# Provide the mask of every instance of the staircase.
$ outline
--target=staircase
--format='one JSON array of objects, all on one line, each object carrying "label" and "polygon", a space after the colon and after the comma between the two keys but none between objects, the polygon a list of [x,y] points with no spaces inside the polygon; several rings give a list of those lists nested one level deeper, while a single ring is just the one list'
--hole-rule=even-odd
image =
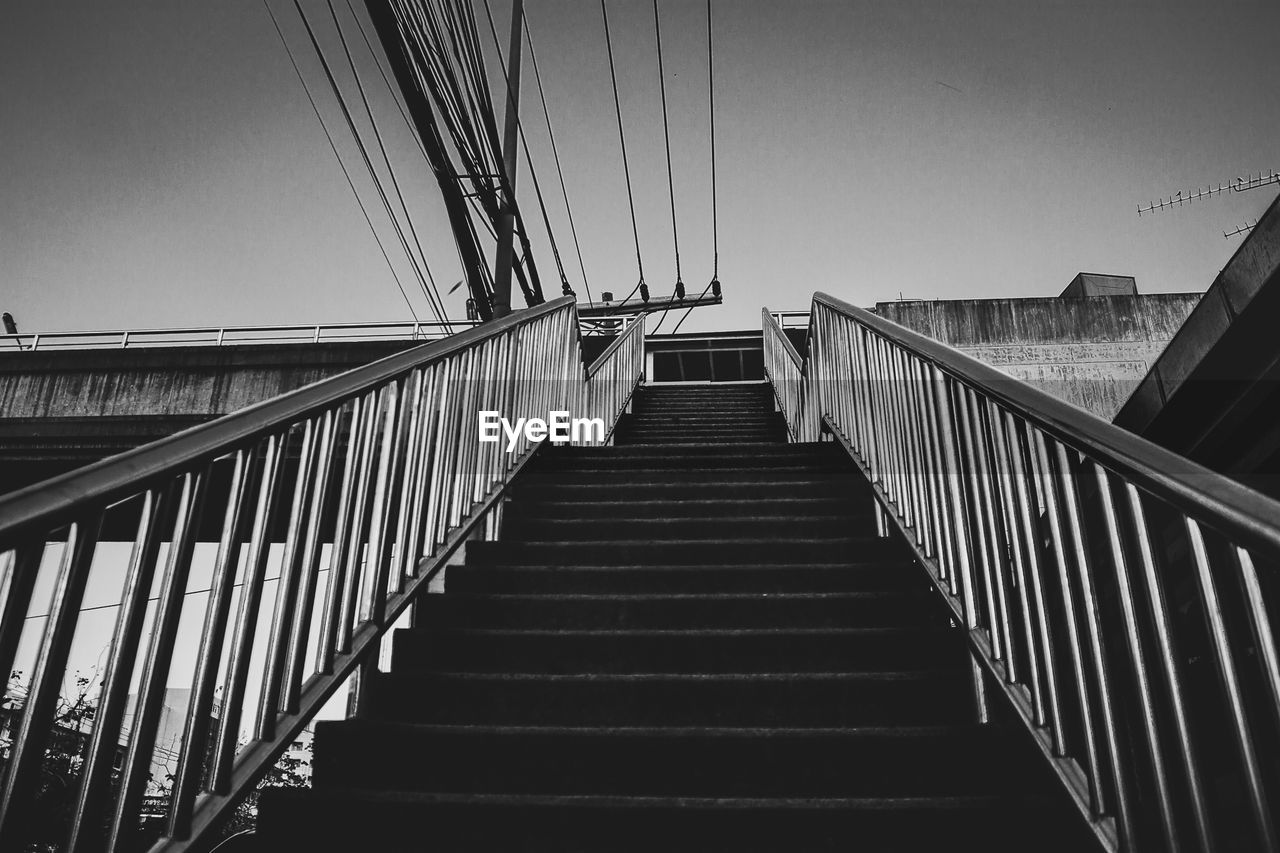
[{"label": "staircase", "polygon": [[876,537],[870,488],[834,444],[786,444],[764,386],[642,391],[611,448],[546,448],[513,488],[499,541],[469,544],[465,564],[448,568],[444,594],[424,597],[415,628],[396,633],[391,671],[374,682],[369,711],[360,719],[318,724],[312,790],[270,789],[262,797],[257,840],[263,850],[310,849],[521,851],[774,851],[1089,850],[1090,839],[1049,779],[1028,735],[999,719],[977,725],[967,649],[925,574],[899,539]]},{"label": "staircase", "polygon": [[697,443],[728,444],[781,442],[786,440],[786,427],[781,415],[774,410],[772,393],[767,384],[752,383],[721,386],[673,386],[661,387],[641,386],[634,397],[632,414],[620,422],[616,436],[616,444],[678,444]]}]

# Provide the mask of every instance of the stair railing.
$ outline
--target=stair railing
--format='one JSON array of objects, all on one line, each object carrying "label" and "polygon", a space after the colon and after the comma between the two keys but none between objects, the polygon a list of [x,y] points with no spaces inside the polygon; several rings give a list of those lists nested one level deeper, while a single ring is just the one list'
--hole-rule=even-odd
[{"label": "stair railing", "polygon": [[767,308],[762,310],[763,335],[762,340],[764,371],[770,382],[779,409],[783,414],[792,442],[809,442],[818,440],[821,430],[820,419],[814,414],[804,370],[804,363],[790,340],[784,333],[776,312],[769,312]]},{"label": "stair railing", "polygon": [[928,570],[987,673],[985,682],[997,684],[1106,849],[1131,851],[1275,851],[1280,732],[1280,662],[1272,626],[1280,586],[1280,504],[922,335],[824,294],[814,295],[807,360],[801,362],[767,312],[764,321],[766,368],[794,436],[812,436],[819,428],[844,447],[873,484],[879,502]]},{"label": "stair railing", "polygon": [[[582,410],[602,418],[606,428],[606,440],[611,439],[619,419],[626,409],[644,371],[645,352],[644,343],[644,315],[640,314],[630,321],[623,332],[606,348],[588,369],[582,388]],[[576,443],[589,444],[585,436]]]},{"label": "stair railing", "polygon": [[[25,850],[47,751],[68,733],[80,736],[65,850],[138,850],[139,813],[147,788],[167,687],[185,657],[194,675],[173,766],[165,828],[152,851],[209,848],[220,825],[336,690],[353,676],[361,686],[376,667],[383,636],[453,553],[495,509],[505,487],[540,445],[521,435],[515,447],[479,441],[477,412],[489,408],[513,420],[563,409],[613,425],[640,377],[643,322],[637,322],[589,369],[583,368],[575,303],[568,296],[373,363],[0,499],[0,668],[10,674],[27,624],[37,650],[7,758],[0,804],[0,850]],[[57,719],[74,643],[107,641],[92,715],[70,729]],[[107,638],[82,631],[87,588],[100,595],[104,578],[116,594],[114,629]],[[180,642],[179,624],[202,626],[198,638]]]}]

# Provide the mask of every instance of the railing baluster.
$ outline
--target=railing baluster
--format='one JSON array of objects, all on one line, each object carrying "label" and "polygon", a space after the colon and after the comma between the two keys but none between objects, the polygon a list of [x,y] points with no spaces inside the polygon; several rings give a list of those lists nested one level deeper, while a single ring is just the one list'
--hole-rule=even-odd
[{"label": "railing baluster", "polygon": [[[1007,419],[1013,468],[1013,483],[1016,509],[1021,518],[1023,543],[1026,563],[1022,578],[1028,583],[1034,616],[1035,634],[1039,647],[1044,697],[1047,713],[1047,722],[1056,744],[1064,743],[1057,671],[1051,628],[1046,608],[1041,557],[1043,542],[1037,528],[1039,509],[1035,499],[1035,485],[1026,467],[1030,451],[1025,423],[1020,423],[1009,415]],[[1025,595],[1022,601],[1025,608],[1027,601]]]},{"label": "railing baluster", "polygon": [[151,638],[139,685],[139,691],[119,785],[119,793],[110,832],[109,849],[121,853],[133,848],[137,818],[147,780],[161,713],[190,570],[207,477],[207,470],[183,475],[174,525],[156,610],[151,629]]},{"label": "railing baluster", "polygon": [[183,740],[173,784],[169,834],[180,839],[188,836],[192,808],[204,769],[208,736],[213,710],[214,697],[242,541],[250,514],[245,511],[245,498],[254,489],[251,451],[243,450],[236,453],[226,506],[223,515],[224,523],[212,575]]},{"label": "railing baluster", "polygon": [[974,537],[977,547],[978,570],[981,574],[986,602],[986,629],[994,660],[1002,660],[1005,656],[1005,627],[1002,623],[1002,608],[997,602],[996,581],[993,575],[997,546],[989,539],[994,523],[991,516],[984,461],[978,451],[981,446],[976,439],[971,407],[971,392],[965,385],[957,383],[958,419],[967,463],[965,467],[968,477],[974,525]]},{"label": "railing baluster", "polygon": [[101,843],[100,822],[104,815],[112,769],[127,705],[130,676],[139,647],[160,545],[160,521],[167,498],[171,498],[171,491],[149,490],[142,496],[138,523],[106,666],[102,674],[102,690],[94,717],[92,734],[82,773],[71,831],[66,847],[72,853],[94,849]]},{"label": "railing baluster", "polygon": [[920,460],[920,476],[924,476],[926,488],[930,496],[932,525],[935,532],[935,555],[950,594],[954,596],[960,592],[953,552],[953,517],[943,487],[949,474],[940,436],[940,421],[933,385],[935,379],[929,366],[917,361],[913,383],[917,390],[919,416],[922,420],[923,441],[921,447],[926,456]]},{"label": "railing baluster", "polygon": [[411,538],[415,494],[419,487],[418,478],[419,474],[420,436],[422,420],[421,403],[425,380],[424,371],[414,371],[406,383],[404,410],[408,426],[403,452],[405,457],[402,480],[397,501],[397,516],[394,539],[394,557],[391,573],[393,581],[391,592],[399,593],[403,591],[407,578],[412,575],[417,556],[416,547]]},{"label": "railing baluster", "polygon": [[955,574],[958,574],[964,608],[967,629],[977,627],[978,620],[968,529],[968,508],[961,486],[961,453],[956,430],[956,420],[952,409],[949,379],[934,366],[933,373],[938,437],[941,448],[940,460],[945,476],[946,493],[943,498],[948,527],[952,530],[954,552],[956,559]]},{"label": "railing baluster", "polygon": [[334,538],[330,551],[328,586],[318,634],[317,669],[323,674],[331,673],[338,648],[339,623],[347,576],[354,570],[347,559],[348,540],[354,520],[356,494],[363,446],[364,423],[370,416],[368,408],[360,397],[351,402],[343,462],[343,469],[336,511]]},{"label": "railing baluster", "polygon": [[1028,575],[1027,555],[1035,543],[1025,541],[1019,522],[1016,475],[1012,458],[1017,449],[1010,441],[1008,416],[1000,411],[991,400],[987,400],[996,462],[998,490],[1001,494],[1004,513],[1003,529],[1007,537],[1010,553],[1011,579],[1016,587],[1019,618],[1022,628],[1022,653],[1027,660],[1028,680],[1036,725],[1045,725],[1046,711],[1042,679],[1042,664],[1036,630],[1034,626]]},{"label": "railing baluster", "polygon": [[[1114,693],[1102,642],[1102,624],[1097,595],[1093,580],[1093,569],[1084,540],[1084,518],[1078,491],[1079,486],[1067,448],[1062,443],[1056,443],[1056,454],[1059,473],[1063,480],[1063,492],[1066,521],[1075,568],[1073,577],[1078,587],[1089,645],[1089,658],[1097,691],[1102,726],[1105,738],[1121,843],[1131,850],[1136,843],[1136,831],[1126,775],[1124,768],[1113,699]],[[1098,816],[1106,812],[1106,798],[1099,782],[1096,810]]]},{"label": "railing baluster", "polygon": [[1253,642],[1258,655],[1265,698],[1270,704],[1270,721],[1276,730],[1280,730],[1280,654],[1267,611],[1267,604],[1264,598],[1257,571],[1248,550],[1233,546],[1230,551],[1238,572],[1246,609],[1249,619]]},{"label": "railing baluster", "polygon": [[318,587],[322,544],[323,520],[328,500],[340,413],[331,410],[324,413],[321,420],[318,458],[313,475],[314,480],[301,559],[294,617],[283,674],[284,680],[281,699],[282,709],[288,713],[297,713],[306,659],[306,653],[311,632],[312,618]]},{"label": "railing baluster", "polygon": [[1202,848],[1207,851],[1212,850],[1208,816],[1198,763],[1197,746],[1191,735],[1182,686],[1181,665],[1173,645],[1172,632],[1164,589],[1155,562],[1149,529],[1140,495],[1132,483],[1125,482],[1125,491],[1135,534],[1149,612],[1155,626],[1155,640],[1180,746],[1177,751],[1183,764],[1192,807],[1192,813]]},{"label": "railing baluster", "polygon": [[1173,851],[1181,849],[1172,799],[1149,677],[1146,653],[1138,622],[1134,591],[1111,488],[1110,476],[1099,464],[1091,463],[1097,485],[1106,528],[1107,539],[1117,580],[1117,590],[1126,630],[1126,640],[1142,713],[1143,731],[1152,767],[1158,805],[1166,842]]},{"label": "railing baluster", "polygon": [[1190,542],[1193,560],[1207,618],[1210,638],[1219,675],[1224,684],[1226,700],[1234,728],[1233,735],[1245,769],[1245,779],[1256,829],[1264,849],[1277,849],[1269,802],[1255,745],[1253,733],[1232,654],[1226,626],[1201,527],[1198,522],[1188,516],[1183,518]]},{"label": "railing baluster", "polygon": [[269,436],[262,444],[262,461],[249,544],[231,643],[224,694],[222,698],[218,735],[216,740],[209,789],[217,793],[224,793],[228,790],[232,765],[236,751],[247,683],[270,548],[272,518],[286,461],[287,433]]},{"label": "railing baluster", "polygon": [[27,620],[35,585],[39,577],[46,546],[45,538],[30,538],[14,550],[10,565],[10,577],[5,595],[3,611],[0,615],[0,673],[7,675],[4,683],[8,683],[8,675],[12,673],[19,645]]},{"label": "railing baluster", "polygon": [[978,445],[979,476],[982,482],[982,500],[986,509],[991,548],[991,576],[994,582],[1004,648],[1005,679],[1007,683],[1015,682],[1022,655],[1017,646],[1015,620],[1011,606],[1012,594],[1009,589],[1013,576],[1011,551],[1002,514],[1003,510],[995,449],[995,433],[990,417],[989,402],[973,390],[969,400],[970,415],[975,428],[975,440]]},{"label": "railing baluster", "polygon": [[344,653],[350,651],[358,609],[359,592],[362,588],[367,567],[365,532],[371,520],[370,498],[378,460],[377,443],[383,408],[383,394],[375,391],[365,396],[363,405],[367,412],[363,430],[355,502],[350,522],[351,526],[348,537],[341,605],[337,628],[337,649]]},{"label": "railing baluster", "polygon": [[388,409],[386,416],[386,430],[382,439],[381,460],[377,487],[374,494],[373,517],[369,544],[368,597],[365,602],[364,617],[377,626],[383,626],[391,567],[392,500],[399,490],[399,478],[403,468],[404,435],[407,429],[406,395],[396,383],[389,387]]},{"label": "railing baluster", "polygon": [[285,536],[285,542],[278,579],[274,606],[271,612],[265,663],[255,729],[256,738],[266,740],[274,738],[278,716],[281,710],[281,698],[300,572],[306,512],[314,482],[313,474],[319,450],[314,419],[309,419],[304,423],[296,474]]},{"label": "railing baluster", "polygon": [[101,518],[94,514],[76,521],[69,527],[50,599],[50,606],[26,698],[8,759],[3,791],[0,795],[0,848],[17,850],[24,844],[46,746],[52,733],[54,716],[96,545]]},{"label": "railing baluster", "polygon": [[[1056,568],[1064,621],[1067,632],[1067,642],[1070,655],[1076,701],[1081,714],[1089,773],[1091,800],[1096,811],[1101,800],[1098,785],[1100,770],[1092,715],[1086,683],[1075,607],[1070,584],[1065,537],[1055,482],[1046,447],[1046,439],[1040,431],[1034,429],[1033,469],[1042,486],[1046,504],[1046,514],[1049,525],[1053,561]],[[1060,756],[1067,755],[1068,743],[1060,721],[1055,733],[1055,753]]]}]

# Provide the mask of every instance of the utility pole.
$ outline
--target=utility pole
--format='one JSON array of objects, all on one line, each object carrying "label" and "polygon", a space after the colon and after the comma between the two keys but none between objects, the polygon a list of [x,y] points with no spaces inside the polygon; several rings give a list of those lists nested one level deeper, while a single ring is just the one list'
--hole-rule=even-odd
[{"label": "utility pole", "polygon": [[503,201],[500,218],[494,276],[493,315],[495,319],[511,313],[511,285],[514,262],[515,190],[517,163],[518,107],[520,88],[520,67],[523,21],[523,0],[513,0],[509,57],[507,68],[507,104],[503,148],[505,174],[510,193]]}]

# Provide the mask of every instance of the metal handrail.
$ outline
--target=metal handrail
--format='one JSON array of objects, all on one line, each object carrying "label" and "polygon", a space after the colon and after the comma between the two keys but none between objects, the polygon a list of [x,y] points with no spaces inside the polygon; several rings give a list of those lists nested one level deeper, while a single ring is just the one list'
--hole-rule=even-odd
[{"label": "metal handrail", "polygon": [[134,329],[27,332],[0,334],[0,352],[15,350],[36,351],[82,349],[113,349],[181,346],[223,346],[253,344],[316,343],[348,341],[407,340],[432,340],[446,337],[460,330],[478,325],[480,321],[464,320],[444,321],[388,321],[364,323],[204,326]]},{"label": "metal handrail", "polygon": [[645,353],[643,315],[640,315],[606,348],[587,370],[583,387],[585,411],[607,413],[606,422],[607,438],[611,438],[614,428],[629,403],[637,385],[635,378],[643,374]]},{"label": "metal handrail", "polygon": [[804,374],[804,362],[778,322],[777,313],[762,309],[763,334],[762,341],[765,375],[769,380],[780,410],[784,413],[788,431],[793,441],[814,441],[818,439],[821,424],[810,414]]},{"label": "metal handrail", "polygon": [[[465,320],[443,321],[389,321],[361,323],[207,326],[136,329],[28,332],[0,334],[0,353],[24,351],[29,352],[65,351],[92,349],[123,349],[204,346],[212,347],[279,344],[438,340],[478,325],[481,321]],[[585,331],[601,331],[604,320],[580,317],[580,326]],[[607,322],[629,326],[636,318],[631,315],[620,315]]]},{"label": "metal handrail", "polygon": [[967,635],[976,658],[1010,702],[1105,847],[1112,850],[1276,850],[1277,769],[1263,751],[1280,737],[1280,658],[1271,626],[1280,553],[1280,504],[908,329],[824,294],[814,295],[807,358],[796,372],[776,323],[765,322],[766,367],[795,388],[778,398],[796,435],[824,430],[843,445],[871,482],[880,504],[925,565]]},{"label": "metal handrail", "polygon": [[[67,850],[134,850],[139,812],[183,612],[203,624],[165,831],[153,851],[198,848],[337,689],[354,676],[354,707],[365,703],[385,633],[468,536],[495,534],[505,487],[539,447],[522,436],[514,448],[480,442],[476,412],[496,409],[512,420],[562,409],[613,423],[640,377],[643,321],[636,323],[589,368],[583,368],[575,305],[567,296],[434,343],[417,347],[0,499],[0,668],[11,671],[39,577],[48,572],[54,589],[0,795],[0,849],[21,849],[30,813],[97,546],[123,530],[132,547],[84,760]],[[218,541],[207,600],[190,605],[185,594],[198,540]],[[264,594],[269,570],[277,571],[274,602]],[[158,577],[160,596],[149,619],[147,602]],[[118,779],[111,765],[122,745],[125,758]],[[238,744],[242,720],[251,728],[248,744]],[[260,614],[269,622],[265,634],[257,632]],[[247,701],[251,678],[260,698]]]}]

